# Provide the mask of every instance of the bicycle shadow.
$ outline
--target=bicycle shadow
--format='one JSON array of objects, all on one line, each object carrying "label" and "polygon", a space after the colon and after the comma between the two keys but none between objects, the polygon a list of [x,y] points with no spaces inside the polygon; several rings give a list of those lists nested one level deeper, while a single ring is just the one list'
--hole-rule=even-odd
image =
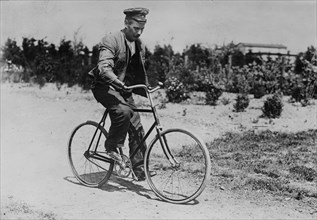
[{"label": "bicycle shadow", "polygon": [[[141,184],[145,184],[147,183],[143,181],[143,182],[139,184],[130,178],[125,179],[112,175],[108,181],[104,184],[98,188],[101,190],[109,192],[123,192],[128,191],[133,192],[148,199],[150,199],[160,201],[154,194],[152,190],[146,188]],[[73,184],[74,184],[85,187],[87,186],[82,185],[75,177],[71,176],[67,176],[63,178],[63,179]]]},{"label": "bicycle shadow", "polygon": [[140,196],[142,196],[148,199],[160,201],[154,194],[152,190],[148,188],[145,187],[146,183],[146,181],[138,182],[130,178],[123,178],[112,175],[107,183],[100,187],[101,190],[109,192],[117,191],[123,191],[123,192],[127,191],[135,193]]},{"label": "bicycle shadow", "polygon": [[[148,186],[147,185],[146,181],[137,182],[134,180],[130,178],[126,178],[126,179],[112,175],[108,181],[108,182],[99,187],[98,188],[103,191],[112,192],[131,192],[150,200],[161,202],[167,202],[163,200],[162,200],[156,196],[152,190],[148,188],[145,188],[144,185]],[[87,187],[78,182],[76,178],[71,176],[68,176],[63,179],[73,184],[79,185],[85,187]],[[177,204],[180,205],[198,205],[199,201],[195,199],[193,201],[183,204]]]}]

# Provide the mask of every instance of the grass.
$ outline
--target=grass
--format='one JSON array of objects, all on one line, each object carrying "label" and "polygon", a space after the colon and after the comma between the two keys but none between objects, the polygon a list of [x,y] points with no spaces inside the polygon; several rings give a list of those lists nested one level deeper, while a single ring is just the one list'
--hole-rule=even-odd
[{"label": "grass", "polygon": [[1,218],[8,219],[37,219],[50,220],[54,220],[58,219],[56,215],[52,212],[43,212],[38,210],[34,210],[27,204],[23,202],[11,202],[11,203],[3,207],[1,207]]},{"label": "grass", "polygon": [[291,196],[297,199],[301,199],[306,196],[313,199],[317,199],[317,145],[316,141],[317,135],[317,130],[309,130],[304,132],[294,133],[288,133],[272,132],[267,130],[257,134],[252,131],[248,131],[244,133],[227,133],[222,137],[213,141],[207,145],[210,151],[212,160],[212,172],[215,178],[220,177],[218,180],[232,189],[239,189],[262,190],[283,195]]}]

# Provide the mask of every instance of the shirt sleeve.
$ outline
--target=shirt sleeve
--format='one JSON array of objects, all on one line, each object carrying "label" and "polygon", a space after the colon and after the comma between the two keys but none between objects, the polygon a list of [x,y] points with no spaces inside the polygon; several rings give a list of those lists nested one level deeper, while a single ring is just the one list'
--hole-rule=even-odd
[{"label": "shirt sleeve", "polygon": [[108,35],[103,38],[102,39],[99,45],[99,56],[98,67],[100,76],[103,81],[110,84],[111,83],[117,78],[113,70],[116,57],[116,41],[113,35]]}]

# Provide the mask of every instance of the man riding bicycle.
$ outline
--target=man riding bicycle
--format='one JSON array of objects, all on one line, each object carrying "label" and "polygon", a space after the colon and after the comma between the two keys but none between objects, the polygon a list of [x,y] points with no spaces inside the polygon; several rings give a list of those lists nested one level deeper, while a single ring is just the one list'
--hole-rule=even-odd
[{"label": "man riding bicycle", "polygon": [[[148,85],[147,77],[144,66],[145,47],[139,38],[143,31],[146,23],[146,16],[150,11],[145,8],[130,8],[123,11],[126,16],[124,22],[125,28],[117,32],[110,33],[103,37],[99,46],[99,58],[97,66],[88,73],[93,77],[92,92],[96,100],[109,110],[111,125],[109,131],[109,135],[105,143],[106,150],[109,156],[120,164],[122,163],[122,159],[117,149],[123,147],[127,134],[129,134],[129,143],[130,155],[141,141],[144,135],[144,130],[138,113],[133,111],[135,107],[135,103],[132,96],[132,92],[143,96],[147,96],[144,90],[135,90],[131,91],[127,89],[127,86],[138,84],[144,84]],[[145,143],[131,160],[134,172],[139,180],[144,180],[145,176],[143,168],[143,158],[146,150],[146,146]]]}]

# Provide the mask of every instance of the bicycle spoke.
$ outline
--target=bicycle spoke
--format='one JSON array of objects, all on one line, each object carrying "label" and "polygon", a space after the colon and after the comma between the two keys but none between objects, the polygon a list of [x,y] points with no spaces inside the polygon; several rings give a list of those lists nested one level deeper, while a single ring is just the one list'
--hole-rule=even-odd
[{"label": "bicycle spoke", "polygon": [[[106,139],[107,133],[99,128],[97,123],[91,122],[87,122],[78,126],[73,132],[70,139],[69,143],[68,152],[70,164],[72,168],[74,174],[79,181],[83,184],[87,186],[93,187],[97,187],[101,185],[107,181],[110,177],[111,173],[113,169],[113,162],[105,160],[103,154],[106,153],[99,150],[105,149],[103,145]],[[89,151],[88,152],[89,146],[91,146]]]},{"label": "bicycle spoke", "polygon": [[[205,187],[208,180],[209,179],[210,165],[209,153],[204,144],[190,133],[180,129],[172,129],[162,132],[161,136],[164,141],[162,147],[158,137],[152,142],[146,154],[146,171],[149,184],[155,193],[161,198],[167,201],[175,203],[182,203],[190,201],[199,196]],[[156,171],[158,174],[152,177],[149,174],[150,171]]]}]

